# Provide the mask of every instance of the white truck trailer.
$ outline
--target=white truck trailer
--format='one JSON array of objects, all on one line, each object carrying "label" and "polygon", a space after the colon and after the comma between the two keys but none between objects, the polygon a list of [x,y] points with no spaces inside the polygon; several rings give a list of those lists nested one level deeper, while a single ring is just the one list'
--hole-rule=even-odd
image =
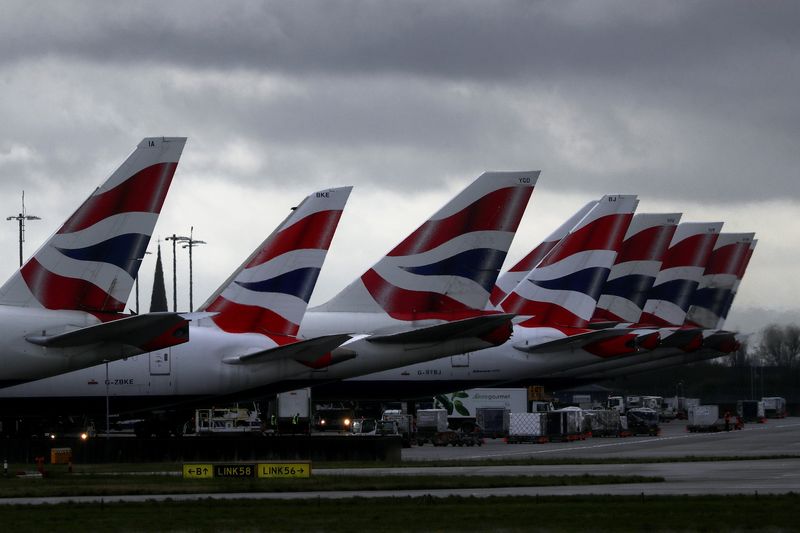
[{"label": "white truck trailer", "polygon": [[690,432],[715,432],[724,430],[724,420],[720,417],[718,405],[698,405],[689,408],[687,416],[687,430]]},{"label": "white truck trailer", "polygon": [[270,420],[270,426],[275,428],[276,432],[287,433],[307,433],[310,431],[311,413],[311,388],[303,388],[278,394],[276,398],[275,411]]},{"label": "white truck trailer", "polygon": [[469,420],[475,421],[477,408],[503,408],[511,412],[518,412],[523,413],[528,411],[527,388],[476,388],[445,395],[439,395],[434,398],[434,407],[445,409],[453,427],[457,427],[463,422]]},{"label": "white truck trailer", "polygon": [[784,418],[786,415],[786,399],[782,397],[765,397],[761,400],[764,406],[764,415],[768,418]]}]

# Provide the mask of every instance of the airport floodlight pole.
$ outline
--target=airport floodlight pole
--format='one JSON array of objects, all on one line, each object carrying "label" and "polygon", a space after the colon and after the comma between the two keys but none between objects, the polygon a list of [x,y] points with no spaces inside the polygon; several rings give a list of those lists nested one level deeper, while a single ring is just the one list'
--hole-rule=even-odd
[{"label": "airport floodlight pole", "polygon": [[110,426],[110,419],[109,396],[109,360],[104,360],[105,366],[105,375],[106,373],[105,382],[105,400],[106,432],[106,438],[110,437],[109,436]]},{"label": "airport floodlight pole", "polygon": [[25,210],[24,191],[22,191],[22,210],[18,215],[6,217],[8,221],[14,220],[18,221],[19,227],[19,265],[22,266],[23,262],[23,249],[25,221],[28,220],[41,220],[40,217],[32,215],[27,215]]},{"label": "airport floodlight pole", "polygon": [[190,228],[190,236],[181,247],[184,248],[188,248],[189,254],[189,312],[193,312],[193,285],[192,248],[199,245],[207,244],[205,241],[193,239],[193,225]]},{"label": "airport floodlight pole", "polygon": [[166,241],[172,241],[173,263],[173,312],[177,312],[177,297],[176,274],[176,242],[185,242],[191,239],[189,238],[191,237],[179,236],[173,233],[173,235],[165,238]]}]

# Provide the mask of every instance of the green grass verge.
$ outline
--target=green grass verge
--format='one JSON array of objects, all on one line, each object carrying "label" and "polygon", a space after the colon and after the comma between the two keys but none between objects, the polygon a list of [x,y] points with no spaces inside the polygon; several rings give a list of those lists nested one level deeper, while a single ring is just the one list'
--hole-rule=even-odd
[{"label": "green grass verge", "polygon": [[519,532],[536,530],[557,531],[794,531],[798,530],[797,511],[800,500],[798,494],[766,497],[742,496],[658,497],[571,497],[409,498],[279,501],[250,500],[179,502],[153,502],[118,504],[74,504],[31,506],[14,506],[0,509],[0,520],[18,533],[29,531],[199,531],[315,531],[330,532],[379,530],[383,533],[402,531],[490,531]]},{"label": "green grass verge", "polygon": [[0,480],[0,497],[36,497],[93,495],[102,496],[120,495],[177,494],[257,492],[342,491],[404,490],[549,486],[663,482],[663,477],[600,475],[560,476],[556,475],[540,476],[513,475],[491,476],[449,476],[435,475],[413,476],[313,476],[308,479],[214,479],[200,480],[169,476],[141,475],[134,476],[86,475],[62,475],[55,474],[43,479],[29,479],[9,478]]},{"label": "green grass verge", "polygon": [[[530,465],[581,465],[604,464],[641,464],[703,462],[769,460],[800,459],[800,454],[782,454],[778,455],[735,456],[698,456],[619,458],[544,457],[435,460],[408,460],[400,462],[354,461],[313,461],[314,470],[338,468],[394,468],[417,467],[511,466]],[[99,463],[97,464],[76,464],[73,468],[75,473],[138,473],[142,472],[181,473],[183,463]],[[8,468],[11,474],[18,471],[33,471],[35,467],[30,464],[13,464]],[[57,474],[66,472],[66,465],[46,465],[46,469]],[[191,461],[195,463],[205,461]]]}]

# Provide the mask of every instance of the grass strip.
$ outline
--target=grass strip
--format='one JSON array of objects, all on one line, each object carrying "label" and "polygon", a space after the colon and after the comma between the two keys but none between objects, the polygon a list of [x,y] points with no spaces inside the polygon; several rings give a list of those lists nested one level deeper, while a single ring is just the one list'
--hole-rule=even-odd
[{"label": "grass strip", "polygon": [[[732,456],[687,456],[675,457],[593,458],[569,457],[501,458],[438,460],[408,460],[400,462],[350,461],[313,461],[314,470],[337,468],[380,468],[494,466],[579,465],[680,463],[703,462],[726,462],[760,460],[783,460],[800,459],[800,454],[781,454],[777,455]],[[166,474],[182,472],[182,463],[114,463],[75,465],[73,470],[77,473],[149,473],[158,472]],[[11,473],[24,470],[33,470],[33,465],[12,464],[9,469]],[[68,468],[64,465],[47,465],[47,470],[56,473],[65,473]],[[269,460],[242,462],[271,462]]]},{"label": "grass strip", "polygon": [[556,531],[741,531],[745,530],[794,531],[798,530],[797,513],[800,495],[771,496],[547,497],[497,497],[483,498],[461,497],[437,498],[432,497],[328,500],[322,499],[279,501],[264,500],[258,501],[246,500],[94,504],[24,505],[0,508],[0,518],[6,524],[13,524],[14,532],[53,530],[62,531],[110,530],[119,531],[313,531],[330,532],[379,530],[383,533],[403,531],[492,531],[519,532],[535,530]]},{"label": "grass strip", "polygon": [[110,476],[99,474],[82,476],[56,475],[42,479],[22,479],[12,478],[0,480],[0,497],[38,497],[95,495],[100,496],[162,494],[192,494],[214,492],[281,492],[318,491],[428,490],[462,488],[483,488],[646,483],[665,481],[662,477],[601,475],[562,476],[558,475],[445,476],[437,475],[407,476],[321,476],[304,479],[217,479],[199,480],[160,476]]}]

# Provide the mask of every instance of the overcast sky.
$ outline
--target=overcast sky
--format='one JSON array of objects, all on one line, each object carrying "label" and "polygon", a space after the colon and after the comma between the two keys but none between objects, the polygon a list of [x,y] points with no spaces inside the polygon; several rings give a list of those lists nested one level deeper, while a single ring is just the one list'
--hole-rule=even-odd
[{"label": "overcast sky", "polygon": [[[730,320],[745,332],[768,320],[798,318],[800,243],[800,30],[800,2],[779,2],[487,1],[149,2],[40,2],[0,0],[0,216],[18,214],[24,188],[28,212],[43,218],[27,225],[26,256],[33,252],[145,136],[162,135],[190,137],[154,236],[194,233],[209,244],[194,251],[194,306],[199,305],[306,194],[330,186],[355,185],[312,302],[322,303],[356,277],[483,170],[543,170],[507,264],[519,258],[584,203],[605,193],[638,193],[641,211],[684,211],[684,221],[725,220],[724,231],[756,231],[759,243]],[[17,269],[17,227],[9,222],[0,235],[0,279]],[[179,308],[188,309],[188,264],[186,250],[178,250]],[[140,272],[143,308],[149,305],[154,260],[149,255]],[[167,289],[171,302],[171,249],[164,246]]]}]

